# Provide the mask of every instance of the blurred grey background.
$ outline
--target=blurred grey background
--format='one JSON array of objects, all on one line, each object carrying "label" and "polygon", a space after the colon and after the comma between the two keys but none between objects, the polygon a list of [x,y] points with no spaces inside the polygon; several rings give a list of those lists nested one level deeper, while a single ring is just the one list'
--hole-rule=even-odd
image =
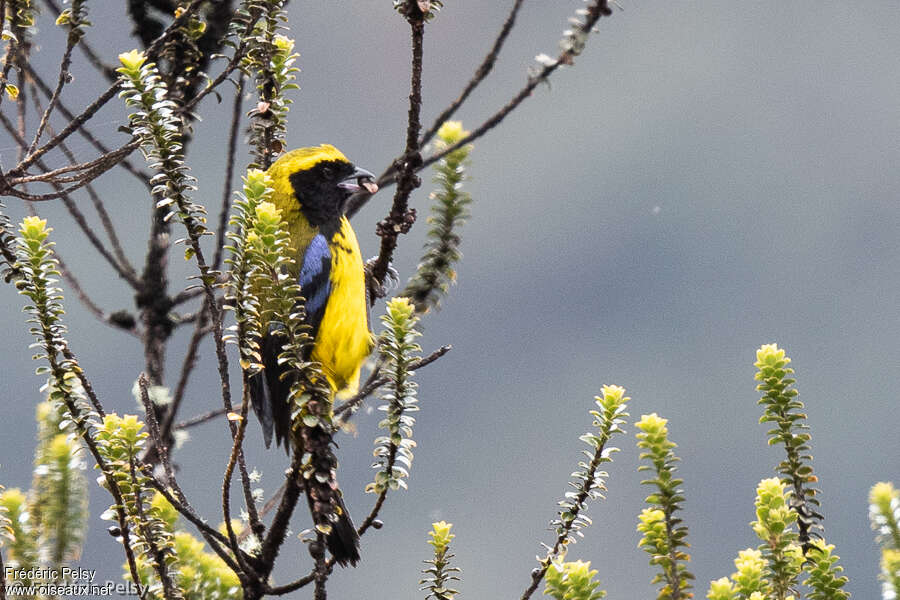
[{"label": "blurred grey background", "polygon": [[[393,494],[382,514],[385,527],[364,536],[362,566],[337,572],[330,587],[332,598],[416,598],[430,522],[452,521],[463,598],[513,598],[524,589],[581,448],[578,436],[589,428],[592,399],[606,382],[627,387],[632,417],[655,411],[666,417],[680,456],[697,596],[704,598],[709,580],[731,574],[737,550],[759,544],[749,527],[756,483],[771,475],[782,451],[766,446],[752,368],[757,346],[776,341],[794,359],[801,399],[807,404],[829,542],[835,543],[855,598],[878,598],[877,552],[867,520],[867,491],[875,481],[900,478],[897,402],[900,270],[900,61],[900,6],[895,2],[648,2],[627,2],[600,26],[574,68],[560,71],[502,124],[475,145],[472,169],[473,218],[464,228],[459,280],[441,311],[424,322],[426,352],[450,342],[454,351],[419,374],[421,405],[414,436],[418,444],[408,491]],[[402,150],[408,94],[408,31],[387,0],[360,2],[292,2],[289,9],[301,70],[290,122],[289,147],[332,142],[360,166],[379,171]],[[611,598],[653,597],[646,555],[637,548],[636,517],[648,489],[640,487],[632,426],[610,470],[607,499],[590,506],[594,524],[568,557],[591,560]],[[470,1],[449,2],[425,34],[424,115],[427,123],[458,93],[491,43],[511,3]],[[33,410],[40,397],[20,298],[10,286],[0,286],[0,332],[6,347],[0,390],[3,411],[0,483],[28,487],[34,438]],[[495,71],[457,116],[474,127],[520,88],[536,53],[552,53],[579,1],[527,1]],[[136,412],[130,389],[144,363],[137,341],[96,322],[66,289],[71,343],[108,409]],[[191,430],[191,440],[175,455],[188,496],[212,522],[219,522],[219,488],[230,439],[222,422]],[[59,204],[39,206],[74,272],[107,310],[132,307],[130,292],[97,256]],[[209,98],[204,102],[189,160],[200,187],[196,197],[216,213],[221,192],[228,103]],[[378,414],[363,410],[356,420],[358,435],[340,437],[341,481],[351,512],[361,520],[374,500],[365,493]],[[115,172],[99,185],[136,263],[143,259],[149,202],[132,178]],[[99,579],[120,577],[121,552],[97,516],[111,500],[92,483],[90,532],[80,565],[97,570]],[[108,58],[136,46],[122,7],[93,3],[89,38]],[[182,417],[219,407],[211,342],[207,342]],[[255,421],[246,448],[249,464],[261,470],[267,495],[277,488],[287,463],[282,452],[265,450]],[[385,215],[393,190],[378,194],[354,222],[366,257],[377,253],[374,223]],[[80,108],[104,86],[79,54],[64,101]],[[62,37],[45,15],[35,61],[42,72],[55,79]],[[414,269],[427,227],[423,217],[397,250],[395,265],[405,279]],[[284,583],[311,568],[306,550],[293,540],[283,550],[276,579]],[[116,100],[93,120],[93,130],[112,143],[125,138],[114,130],[125,111]],[[189,331],[184,327],[170,346],[168,378],[173,386]],[[15,144],[4,136],[0,156],[6,167],[15,162]],[[174,250],[174,286],[191,272]],[[430,184],[411,201],[424,218]],[[95,153],[79,139],[73,146],[86,159]],[[24,208],[13,200],[9,210],[19,219]],[[307,526],[295,518],[294,533]]]}]

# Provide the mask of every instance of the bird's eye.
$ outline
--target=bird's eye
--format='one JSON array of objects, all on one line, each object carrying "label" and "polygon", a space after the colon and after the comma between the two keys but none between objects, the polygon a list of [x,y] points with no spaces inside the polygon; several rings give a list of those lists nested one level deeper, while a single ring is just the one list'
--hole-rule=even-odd
[{"label": "bird's eye", "polygon": [[329,167],[325,167],[323,170],[323,174],[325,178],[329,179],[332,178],[333,174],[333,169]]}]

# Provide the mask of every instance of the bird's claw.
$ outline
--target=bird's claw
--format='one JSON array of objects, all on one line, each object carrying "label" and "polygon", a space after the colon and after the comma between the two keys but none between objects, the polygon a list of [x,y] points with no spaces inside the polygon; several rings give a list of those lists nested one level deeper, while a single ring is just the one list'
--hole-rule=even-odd
[{"label": "bird's claw", "polygon": [[380,299],[386,297],[389,291],[398,287],[400,282],[399,272],[389,263],[387,269],[387,275],[384,283],[378,282],[371,272],[378,260],[378,256],[374,256],[366,261],[364,269],[366,274],[367,288],[369,293],[372,298]]}]

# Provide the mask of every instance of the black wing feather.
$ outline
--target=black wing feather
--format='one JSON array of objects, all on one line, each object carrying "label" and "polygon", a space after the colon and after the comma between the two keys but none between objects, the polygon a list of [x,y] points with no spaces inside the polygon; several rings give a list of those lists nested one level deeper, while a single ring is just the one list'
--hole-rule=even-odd
[{"label": "black wing feather", "polygon": [[[277,445],[284,445],[288,452],[291,426],[291,412],[288,399],[292,381],[285,377],[286,367],[278,363],[278,356],[282,351],[283,339],[275,330],[270,330],[261,341],[261,357],[264,370],[251,378],[250,385],[251,404],[261,423],[266,447],[270,446],[274,430]],[[310,334],[315,339],[325,311],[331,291],[331,255],[327,240],[323,235],[317,234],[306,248],[299,279],[302,294],[305,299],[306,322],[311,328]]]}]

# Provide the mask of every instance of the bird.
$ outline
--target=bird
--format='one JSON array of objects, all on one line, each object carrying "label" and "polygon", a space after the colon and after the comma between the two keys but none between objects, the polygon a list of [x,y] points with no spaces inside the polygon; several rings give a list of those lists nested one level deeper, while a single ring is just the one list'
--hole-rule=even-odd
[{"label": "bird", "polygon": [[[354,165],[334,145],[322,145],[295,149],[280,156],[267,170],[273,190],[270,200],[281,212],[295,260],[288,274],[299,283],[305,309],[305,323],[312,342],[307,348],[308,360],[318,363],[331,391],[331,400],[357,392],[361,367],[375,344],[370,330],[364,266],[357,238],[345,214],[345,207],[349,196],[363,188],[369,193],[377,191],[373,173]],[[273,328],[261,339],[260,352],[263,370],[250,379],[250,399],[261,425],[266,448],[270,447],[274,432],[276,443],[291,451],[292,412],[289,397],[293,381],[284,375],[289,366],[278,359],[285,341]],[[334,475],[336,464],[329,435],[318,447],[323,456],[312,458],[331,479],[323,483],[319,477],[309,478],[305,487],[317,530],[325,534],[328,550],[338,564],[356,566],[359,560],[359,538],[344,503]]]}]

